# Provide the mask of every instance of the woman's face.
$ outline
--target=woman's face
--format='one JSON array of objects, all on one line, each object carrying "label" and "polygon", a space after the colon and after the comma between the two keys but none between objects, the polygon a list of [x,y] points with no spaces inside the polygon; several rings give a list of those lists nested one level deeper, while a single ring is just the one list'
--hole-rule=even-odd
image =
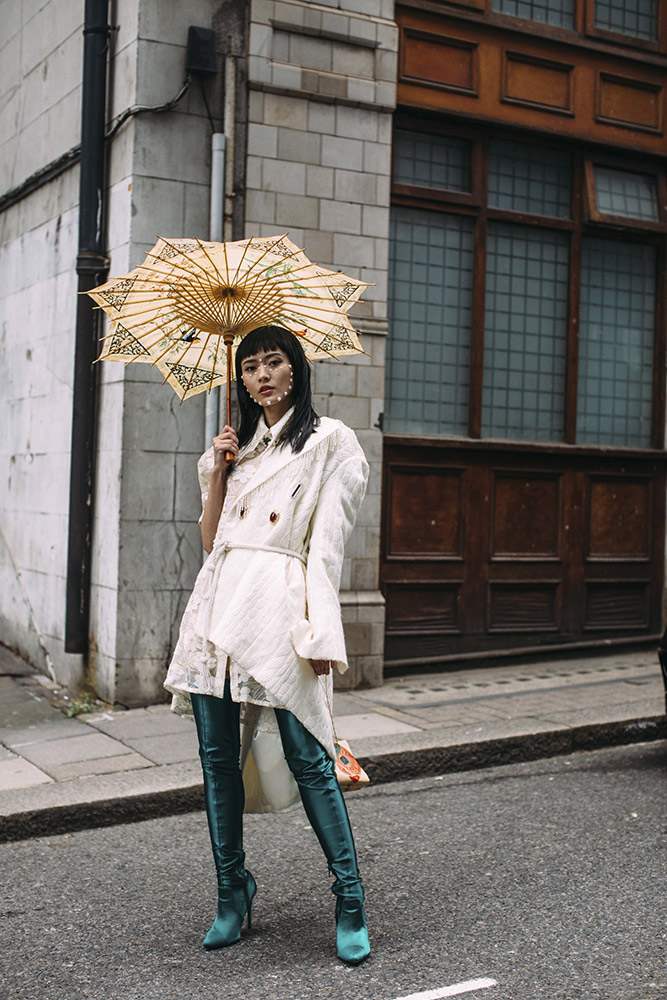
[{"label": "woman's face", "polygon": [[286,354],[276,347],[274,350],[260,351],[244,359],[242,363],[242,380],[251,397],[264,408],[265,418],[270,425],[276,422],[292,406],[293,378],[292,366]]}]

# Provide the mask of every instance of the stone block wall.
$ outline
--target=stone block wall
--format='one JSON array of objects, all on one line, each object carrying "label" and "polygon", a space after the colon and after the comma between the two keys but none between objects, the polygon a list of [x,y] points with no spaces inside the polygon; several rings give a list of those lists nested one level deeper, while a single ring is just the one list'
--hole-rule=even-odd
[{"label": "stone block wall", "polygon": [[[201,561],[196,461],[203,448],[203,400],[182,406],[154,370],[106,363],[99,367],[99,418],[96,458],[89,660],[64,652],[73,365],[77,291],[78,170],[76,165],[0,214],[0,359],[5,377],[0,403],[2,484],[0,501],[0,640],[43,669],[45,661],[23,598],[23,585],[61,682],[73,688],[86,681],[104,698],[130,705],[163,699],[162,681],[184,603]],[[195,86],[173,112],[130,119],[110,143],[106,231],[111,274],[122,274],[141,261],[157,236],[208,235],[210,125],[201,93]],[[83,4],[49,2],[38,4],[6,0],[1,4],[0,95],[1,121],[0,196],[80,141]],[[185,49],[189,24],[209,26],[221,3],[204,0],[172,5],[169,18],[160,0],[129,0],[118,7],[109,68],[109,119],[133,104],[163,104],[177,93],[185,77]],[[208,98],[214,112],[219,111],[222,90],[219,76],[210,84]]]},{"label": "stone block wall", "polygon": [[[78,168],[73,168],[0,214],[0,367],[2,371],[0,414],[0,640],[43,669],[46,663],[34,625],[42,634],[57,673],[66,683],[77,684],[83,673],[83,658],[63,653],[69,490],[74,321],[76,312],[76,259],[78,224]],[[32,174],[79,142],[83,6],[79,4],[31,4],[5,0],[0,8],[0,196],[16,188]]]},{"label": "stone block wall", "polygon": [[[204,447],[204,397],[180,404],[175,394],[149,366],[105,363],[101,367],[101,384],[93,574],[90,681],[101,696],[128,706],[162,701],[166,696],[162,684],[184,606],[201,563],[201,543],[197,520],[201,509],[195,464]],[[115,137],[110,158],[109,241],[110,275],[121,275],[142,261],[159,236],[208,238],[209,212],[210,127],[201,91],[193,85],[183,101],[171,112],[134,118]],[[122,20],[114,49],[112,117],[130,105],[161,105],[177,93],[185,76],[185,51],[189,24],[210,27],[216,5],[207,0],[172,5],[169,18],[160,0],[139,0],[135,22]],[[218,112],[220,81],[216,77],[206,86],[210,105]]]},{"label": "stone block wall", "polygon": [[[147,366],[100,365],[89,660],[64,653],[64,639],[78,215],[78,167],[73,167],[0,214],[0,359],[5,380],[0,404],[2,489],[0,499],[0,639],[43,668],[43,656],[22,597],[21,580],[61,682],[74,687],[86,680],[104,698],[131,706],[163,698],[162,681],[183,608],[201,560],[196,460],[204,447],[204,400],[189,400],[183,405]],[[351,664],[342,685],[377,684],[382,679],[384,606],[378,587],[381,439],[378,421],[383,405],[391,119],[394,105],[397,39],[392,0],[198,0],[165,8],[164,0],[128,0],[117,8],[109,76],[110,119],[131,105],[162,104],[176,94],[183,80],[188,25],[216,28],[220,74],[204,84],[215,126],[221,129],[223,60],[230,52],[237,60],[238,97],[233,158],[235,192],[227,204],[228,237],[286,232],[322,265],[343,270],[371,284],[351,315],[367,353],[348,361],[317,363],[313,377],[319,413],[344,419],[357,433],[371,465],[369,491],[347,551],[341,593]],[[199,86],[193,86],[176,110],[129,119],[110,144],[106,231],[111,275],[120,275],[139,263],[158,235],[208,237],[210,122]],[[0,196],[79,142],[83,5],[0,1],[3,29],[0,45]]]},{"label": "stone block wall", "polygon": [[367,354],[349,360],[317,362],[314,374],[315,407],[321,414],[342,419],[355,430],[372,466],[368,492],[347,552],[340,588],[351,669],[337,681],[340,687],[380,684],[382,677],[385,603],[378,589],[380,530],[382,434],[377,420],[383,408],[392,113],[395,106],[397,30],[393,20],[393,0],[325,0],[316,4],[292,0],[252,0],[248,66],[249,98],[246,192],[246,234],[268,235],[285,232],[321,265],[341,270],[371,284],[350,314]]}]

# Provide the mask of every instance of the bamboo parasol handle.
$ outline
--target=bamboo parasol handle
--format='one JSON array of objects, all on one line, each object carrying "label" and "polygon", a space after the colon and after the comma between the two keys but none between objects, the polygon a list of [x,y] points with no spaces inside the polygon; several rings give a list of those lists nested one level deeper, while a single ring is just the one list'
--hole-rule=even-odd
[{"label": "bamboo parasol handle", "polygon": [[[226,380],[226,421],[227,425],[231,425],[231,376],[232,354],[232,339],[225,338],[227,356],[226,361],[227,365]],[[231,464],[235,457],[233,453],[228,451],[224,456],[226,464]]]}]

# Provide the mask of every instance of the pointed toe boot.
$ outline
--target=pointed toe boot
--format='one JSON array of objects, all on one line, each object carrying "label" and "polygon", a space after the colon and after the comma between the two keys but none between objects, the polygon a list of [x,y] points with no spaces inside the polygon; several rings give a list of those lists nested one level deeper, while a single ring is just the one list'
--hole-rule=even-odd
[{"label": "pointed toe boot", "polygon": [[336,904],[337,950],[338,957],[344,962],[351,965],[357,965],[366,960],[370,954],[370,946],[363,899],[343,896],[338,898]]},{"label": "pointed toe boot", "polygon": [[360,878],[354,841],[346,806],[336,776],[333,762],[319,743],[290,712],[278,709],[276,714],[287,761],[297,782],[305,811],[327,859],[329,870],[336,878],[331,890],[336,896],[337,955],[341,960],[350,964],[359,964],[370,955],[370,947],[364,905],[364,891]]},{"label": "pointed toe boot", "polygon": [[242,926],[247,915],[250,930],[252,902],[256,892],[256,884],[252,875],[246,870],[243,843],[244,788],[239,766],[240,745],[239,734],[239,704],[232,702],[229,684],[227,679],[223,699],[207,695],[192,694],[191,698],[197,727],[204,784],[205,803],[213,855],[217,874],[218,896],[217,914],[204,940],[204,949],[212,950],[232,945],[240,940]]},{"label": "pointed toe boot", "polygon": [[246,870],[244,884],[236,886],[220,886],[218,892],[218,910],[212,925],[204,939],[203,945],[206,950],[213,950],[229,946],[238,942],[241,937],[241,930],[247,914],[249,931],[252,925],[252,902],[256,892],[256,883],[251,873]]}]

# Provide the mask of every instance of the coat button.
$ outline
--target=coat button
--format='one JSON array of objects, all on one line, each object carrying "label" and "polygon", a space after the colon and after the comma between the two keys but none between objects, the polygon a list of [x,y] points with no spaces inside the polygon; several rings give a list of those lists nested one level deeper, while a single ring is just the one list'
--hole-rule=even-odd
[{"label": "coat button", "polygon": [[269,516],[269,519],[272,524],[274,524],[278,522],[280,516],[279,512],[273,510]]},{"label": "coat button", "polygon": [[239,510],[239,516],[240,518],[244,518],[246,516],[247,510],[245,506],[241,506]]}]

